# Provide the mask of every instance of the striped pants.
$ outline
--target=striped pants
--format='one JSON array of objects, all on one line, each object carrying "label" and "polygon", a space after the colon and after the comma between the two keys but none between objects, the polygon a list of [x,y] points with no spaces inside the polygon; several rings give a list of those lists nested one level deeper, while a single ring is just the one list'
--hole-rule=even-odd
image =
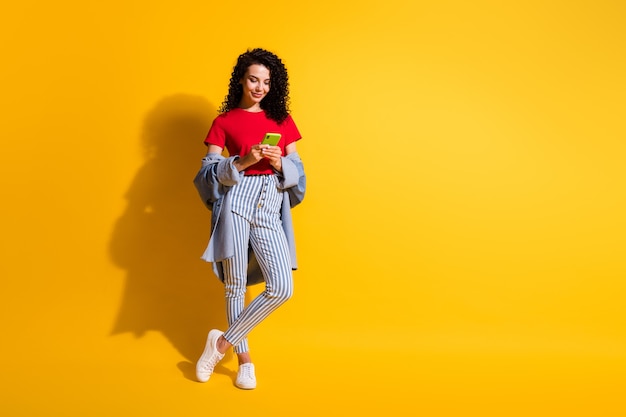
[{"label": "striped pants", "polygon": [[[229,327],[224,334],[225,339],[233,345],[236,353],[243,353],[248,351],[247,335],[251,330],[293,295],[293,282],[289,251],[280,216],[281,205],[283,200],[282,194],[277,188],[277,178],[273,175],[261,175],[257,176],[244,176],[241,182],[230,189],[233,215],[235,242],[235,256],[223,261],[226,308]],[[249,245],[253,250],[265,279],[265,290],[260,294],[245,308],[245,301]]]}]

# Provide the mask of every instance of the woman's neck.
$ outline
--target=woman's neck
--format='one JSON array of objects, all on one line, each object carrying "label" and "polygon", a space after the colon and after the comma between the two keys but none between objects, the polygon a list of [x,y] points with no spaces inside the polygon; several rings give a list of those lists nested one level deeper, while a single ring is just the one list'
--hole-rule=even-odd
[{"label": "woman's neck", "polygon": [[263,110],[259,103],[254,103],[250,105],[245,104],[247,103],[240,102],[238,106],[238,108],[239,108],[245,111],[255,113],[264,111]]}]

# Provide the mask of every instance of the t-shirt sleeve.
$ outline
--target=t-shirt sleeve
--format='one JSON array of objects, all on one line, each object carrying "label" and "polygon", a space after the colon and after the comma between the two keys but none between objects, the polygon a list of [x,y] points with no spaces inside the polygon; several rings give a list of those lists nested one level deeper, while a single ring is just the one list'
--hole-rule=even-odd
[{"label": "t-shirt sleeve", "polygon": [[295,123],[290,115],[284,120],[284,126],[285,146],[286,146],[301,139],[302,137]]},{"label": "t-shirt sleeve", "polygon": [[225,145],[226,134],[223,126],[223,122],[222,117],[218,116],[213,121],[210,129],[204,142],[207,146],[210,145],[217,145],[224,149]]}]

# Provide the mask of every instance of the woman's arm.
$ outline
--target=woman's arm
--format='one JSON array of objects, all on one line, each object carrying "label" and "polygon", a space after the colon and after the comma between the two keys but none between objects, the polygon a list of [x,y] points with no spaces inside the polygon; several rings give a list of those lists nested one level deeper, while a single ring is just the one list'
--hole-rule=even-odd
[{"label": "woman's arm", "polygon": [[296,152],[296,142],[293,142],[291,143],[285,147],[285,154],[288,155],[292,153]]},{"label": "woman's arm", "polygon": [[[249,153],[245,156],[236,158],[233,162],[233,166],[240,172],[259,161],[263,157],[262,153],[262,149],[269,145],[254,145]],[[209,144],[207,154],[215,153],[218,154],[222,154],[223,148],[217,145]]]},{"label": "woman's arm", "polygon": [[212,153],[222,154],[223,148],[219,146],[215,145],[209,144],[207,154]]}]

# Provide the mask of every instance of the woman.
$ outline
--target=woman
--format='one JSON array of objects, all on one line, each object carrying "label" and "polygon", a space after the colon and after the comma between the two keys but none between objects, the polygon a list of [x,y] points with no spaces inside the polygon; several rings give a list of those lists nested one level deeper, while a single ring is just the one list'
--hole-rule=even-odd
[{"label": "woman", "polygon": [[[212,230],[209,244],[203,256],[207,262],[212,262],[214,271],[224,284],[225,290],[228,329],[224,332],[214,329],[209,332],[205,348],[196,366],[197,380],[207,382],[215,367],[229,348],[233,347],[239,362],[236,386],[243,389],[254,389],[256,385],[255,369],[252,362],[246,337],[251,330],[291,297],[293,290],[292,269],[296,269],[295,250],[290,208],[302,202],[306,182],[302,163],[296,151],[296,141],[302,138],[288,110],[289,96],[287,71],[281,60],[272,52],[256,48],[240,55],[233,70],[227,95],[205,140],[209,150],[194,181],[203,201],[212,212]],[[246,307],[244,303],[246,286],[265,281],[265,290]],[[282,136],[276,146],[260,144],[266,133],[278,133]],[[221,156],[225,147],[229,157]]]}]

